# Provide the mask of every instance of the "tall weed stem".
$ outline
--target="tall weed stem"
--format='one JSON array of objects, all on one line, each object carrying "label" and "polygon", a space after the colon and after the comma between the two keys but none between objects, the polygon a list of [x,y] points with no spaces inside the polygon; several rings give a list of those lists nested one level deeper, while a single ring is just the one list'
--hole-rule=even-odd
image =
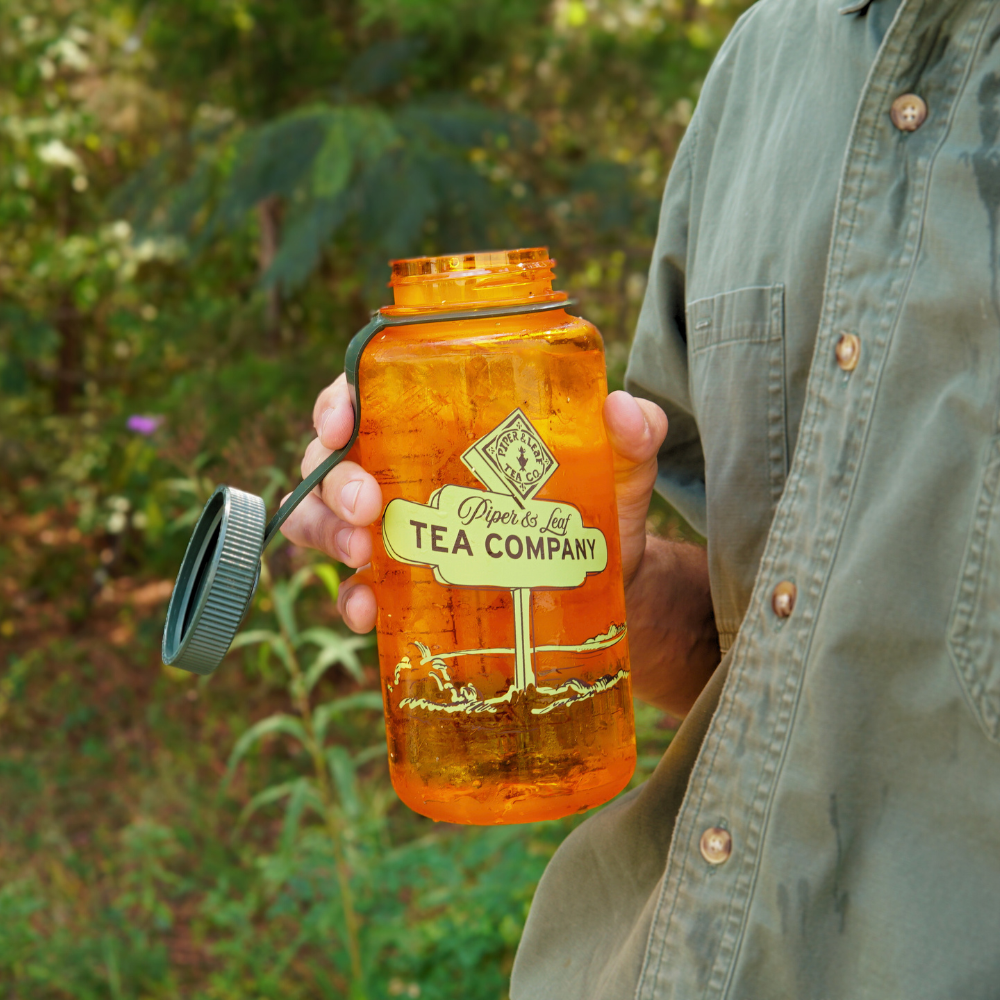
[{"label": "tall weed stem", "polygon": [[[289,632],[282,616],[278,616],[280,631],[288,651],[287,665],[291,676],[289,688],[294,705],[302,721],[307,738],[306,748],[311,757],[324,813],[324,819],[334,855],[336,874],[340,890],[351,970],[351,1000],[365,1000],[366,994],[360,948],[360,927],[350,884],[350,872],[345,858],[343,844],[343,825],[337,809],[336,797],[330,781],[329,769],[323,754],[320,742],[316,737],[310,698],[295,646],[294,638]],[[262,579],[270,588],[271,578],[266,562],[262,562]]]}]

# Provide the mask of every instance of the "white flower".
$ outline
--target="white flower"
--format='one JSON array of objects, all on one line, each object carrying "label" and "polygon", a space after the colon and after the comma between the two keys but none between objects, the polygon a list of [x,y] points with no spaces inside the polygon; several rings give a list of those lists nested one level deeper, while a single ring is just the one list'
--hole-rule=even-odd
[{"label": "white flower", "polygon": [[82,173],[83,165],[78,155],[59,139],[53,139],[38,148],[37,153],[40,160],[50,166],[61,167],[72,170],[77,173]]},{"label": "white flower", "polygon": [[50,55],[56,58],[67,68],[78,71],[86,70],[90,65],[90,59],[77,42],[73,38],[65,37],[49,46],[48,51]]}]

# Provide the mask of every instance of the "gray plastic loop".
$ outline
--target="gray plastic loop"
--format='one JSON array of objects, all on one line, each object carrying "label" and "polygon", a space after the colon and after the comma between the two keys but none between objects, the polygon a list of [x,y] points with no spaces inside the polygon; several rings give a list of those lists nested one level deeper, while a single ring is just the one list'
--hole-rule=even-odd
[{"label": "gray plastic loop", "polygon": [[348,347],[345,369],[354,407],[354,427],[347,445],[327,457],[295,489],[268,522],[263,499],[229,486],[217,486],[202,512],[190,540],[169,602],[162,644],[163,663],[203,675],[212,673],[225,657],[247,611],[259,578],[261,554],[290,514],[311,490],[348,454],[360,433],[361,401],[358,385],[361,356],[366,346],[387,327],[508,316],[563,309],[576,303],[569,298],[507,306],[485,307],[425,314],[386,315],[378,311],[367,325],[355,335]]}]

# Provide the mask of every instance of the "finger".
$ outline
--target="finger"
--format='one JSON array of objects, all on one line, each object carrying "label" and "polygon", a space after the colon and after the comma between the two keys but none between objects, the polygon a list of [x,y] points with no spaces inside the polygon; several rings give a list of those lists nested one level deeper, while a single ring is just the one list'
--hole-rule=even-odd
[{"label": "finger", "polygon": [[301,473],[304,478],[308,476],[317,466],[332,454],[333,449],[327,449],[318,437],[311,440],[307,446],[300,467]]},{"label": "finger", "polygon": [[382,493],[377,481],[354,462],[344,462],[334,468],[320,486],[322,501],[341,518],[353,525],[366,526],[374,522],[382,512]]},{"label": "finger", "polygon": [[626,464],[639,465],[654,459],[665,438],[668,425],[666,415],[660,407],[650,401],[632,396],[626,392],[619,390],[609,394],[604,404],[604,419],[610,442],[616,455],[616,465],[623,459]]},{"label": "finger", "polygon": [[372,548],[371,532],[366,528],[353,526],[338,518],[315,494],[309,493],[281,527],[282,534],[295,545],[314,548],[351,567],[362,566],[370,561]]},{"label": "finger", "polygon": [[346,373],[341,373],[332,383],[319,392],[314,405],[312,417],[314,427],[318,428],[320,422],[320,418],[325,409],[329,406],[334,394],[339,391],[337,387],[341,385],[346,385]]},{"label": "finger", "polygon": [[[381,513],[382,505],[381,490],[376,480],[356,463],[345,460],[331,470],[318,487],[322,500],[337,516],[354,525],[365,526],[372,523]],[[303,477],[307,476],[332,453],[315,438],[307,447],[301,468]]]},{"label": "finger", "polygon": [[341,374],[334,382],[320,393],[314,406],[313,415],[313,422],[319,440],[330,450],[337,450],[345,446],[351,437],[354,425],[354,409],[345,375]]},{"label": "finger", "polygon": [[633,397],[627,393],[618,390],[607,397],[604,410],[605,423],[614,453],[616,492],[623,574],[626,583],[630,582],[642,559],[645,547],[646,519],[657,471],[657,454],[667,432],[667,419],[661,408],[651,402]]},{"label": "finger", "polygon": [[359,633],[366,633],[372,630],[376,624],[377,608],[374,593],[371,586],[371,572],[369,568],[365,568],[341,584],[338,596],[338,608],[345,622],[352,631]]}]

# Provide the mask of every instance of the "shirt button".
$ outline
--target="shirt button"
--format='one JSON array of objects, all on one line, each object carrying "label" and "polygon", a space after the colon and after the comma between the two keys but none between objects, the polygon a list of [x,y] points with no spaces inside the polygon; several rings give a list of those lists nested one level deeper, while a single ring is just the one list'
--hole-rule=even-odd
[{"label": "shirt button", "polygon": [[791,615],[795,604],[797,589],[793,583],[786,581],[782,581],[775,587],[772,597],[772,606],[775,614],[780,618],[786,618]]},{"label": "shirt button", "polygon": [[894,100],[890,112],[890,116],[894,125],[900,130],[906,132],[913,132],[922,125],[927,117],[928,110],[926,102],[920,97],[914,94],[904,94]]},{"label": "shirt button", "polygon": [[846,333],[841,335],[835,347],[835,354],[838,365],[844,372],[851,372],[856,368],[860,357],[861,344],[860,340],[855,334]]},{"label": "shirt button", "polygon": [[716,865],[722,864],[729,858],[732,848],[732,836],[726,829],[718,827],[710,827],[705,830],[701,836],[699,845],[702,856],[709,864]]}]

